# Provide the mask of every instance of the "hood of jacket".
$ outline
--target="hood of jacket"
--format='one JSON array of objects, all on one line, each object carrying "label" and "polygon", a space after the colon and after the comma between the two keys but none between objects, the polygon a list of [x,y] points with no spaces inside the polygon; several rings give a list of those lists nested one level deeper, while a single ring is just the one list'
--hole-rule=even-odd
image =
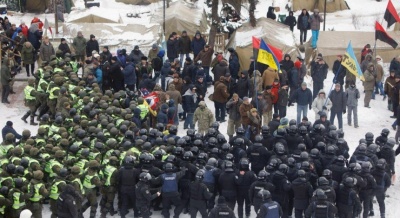
[{"label": "hood of jacket", "polygon": [[371,54],[367,54],[365,57],[365,60],[368,60],[368,58],[372,58],[372,55]]},{"label": "hood of jacket", "polygon": [[289,54],[285,54],[284,57],[284,61],[286,61],[286,57],[288,57],[290,62],[291,58]]},{"label": "hood of jacket", "polygon": [[134,111],[133,115],[135,116],[133,117],[139,117],[141,112],[142,111],[138,108],[135,108]]},{"label": "hood of jacket", "polygon": [[270,6],[268,9],[268,13],[273,13],[275,9],[274,7]]},{"label": "hood of jacket", "polygon": [[168,91],[176,91],[175,86],[174,84],[169,84]]},{"label": "hood of jacket", "polygon": [[175,106],[175,101],[172,99],[170,99],[168,103],[168,106],[171,107]]},{"label": "hood of jacket", "polygon": [[325,94],[325,98],[326,96],[326,94],[324,90],[323,89],[319,90],[318,94],[318,98],[321,93]]},{"label": "hood of jacket", "polygon": [[160,50],[157,54],[158,57],[163,58],[165,54],[165,50]]},{"label": "hood of jacket", "polygon": [[163,113],[167,112],[168,106],[169,105],[163,104],[161,107],[161,111],[165,112]]},{"label": "hood of jacket", "polygon": [[170,68],[171,66],[170,62],[166,61],[165,63],[164,61],[163,68]]}]

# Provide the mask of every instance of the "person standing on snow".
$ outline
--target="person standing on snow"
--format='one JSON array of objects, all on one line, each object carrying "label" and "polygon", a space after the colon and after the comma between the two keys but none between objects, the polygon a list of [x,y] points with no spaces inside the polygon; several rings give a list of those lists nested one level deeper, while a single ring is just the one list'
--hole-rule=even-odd
[{"label": "person standing on snow", "polygon": [[317,47],[317,43],[319,35],[320,27],[320,22],[321,24],[324,20],[323,17],[320,16],[319,11],[318,9],[314,9],[314,13],[309,17],[309,21],[312,33],[312,42],[311,44],[313,49],[316,49]]},{"label": "person standing on snow", "polygon": [[313,80],[313,98],[316,98],[318,93],[323,87],[324,80],[326,79],[328,70],[329,68],[328,66],[323,59],[322,55],[323,54],[319,53],[316,59],[316,60],[311,63],[311,76]]},{"label": "person standing on snow", "polygon": [[352,81],[348,89],[346,89],[346,93],[345,93],[347,100],[347,104],[346,102],[348,115],[347,114],[348,125],[351,126],[352,120],[352,113],[353,115],[354,123],[354,127],[357,128],[358,128],[358,114],[357,116],[358,99],[360,98],[360,94],[358,89],[356,87],[354,82]]},{"label": "person standing on snow", "polygon": [[310,24],[309,19],[310,21],[310,16],[307,10],[306,9],[302,9],[302,11],[300,15],[298,16],[297,25],[297,29],[301,30],[300,31],[300,43],[302,46],[303,42],[306,42],[307,36],[307,32],[310,28]]},{"label": "person standing on snow", "polygon": [[322,112],[323,112],[327,113],[331,108],[332,107],[332,103],[329,98],[326,98],[325,90],[321,89],[318,94],[318,95],[314,100],[312,104],[312,109],[314,110],[315,114],[315,120],[321,119],[320,118],[320,116]]},{"label": "person standing on snow", "polygon": [[330,120],[331,124],[335,124],[334,123],[335,116],[337,116],[338,121],[339,125],[339,129],[343,129],[343,125],[342,114],[345,114],[346,112],[346,105],[347,101],[346,94],[342,91],[341,86],[338,82],[336,85],[335,83],[335,89],[330,93],[329,98],[331,100],[332,104]]},{"label": "person standing on snow", "polygon": [[364,107],[371,108],[369,104],[370,104],[371,98],[373,97],[372,94],[374,90],[375,83],[376,77],[374,64],[369,62],[367,70],[364,73],[364,80],[365,78],[364,85],[365,96],[364,101]]},{"label": "person standing on snow", "polygon": [[295,17],[293,15],[293,11],[290,11],[289,14],[290,15],[286,17],[284,24],[285,24],[289,26],[291,31],[293,32],[294,28],[295,25],[296,27],[297,22]]}]

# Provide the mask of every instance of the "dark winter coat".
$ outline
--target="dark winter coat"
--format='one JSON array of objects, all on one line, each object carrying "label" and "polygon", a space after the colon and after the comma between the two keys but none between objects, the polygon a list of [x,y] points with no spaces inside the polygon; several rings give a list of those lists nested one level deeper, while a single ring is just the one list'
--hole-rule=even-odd
[{"label": "dark winter coat", "polygon": [[232,98],[227,102],[226,107],[227,108],[229,115],[229,119],[234,120],[239,120],[241,118],[240,115],[239,108],[240,106],[243,102],[243,100],[239,98],[237,102],[236,103],[232,100],[234,99]]},{"label": "dark winter coat", "polygon": [[276,119],[272,119],[268,124],[269,129],[270,127],[270,132],[272,133],[276,131],[278,128],[280,124],[280,121]]},{"label": "dark winter coat", "polygon": [[240,66],[239,59],[236,52],[235,53],[231,53],[231,55],[229,59],[229,70],[232,77],[236,79],[237,77],[238,79],[239,69],[240,71]]},{"label": "dark winter coat", "polygon": [[179,38],[179,53],[183,54],[187,54],[191,52],[191,40],[189,36],[183,36]]},{"label": "dark winter coat", "polygon": [[319,83],[323,83],[327,76],[327,73],[329,68],[327,64],[326,63],[322,64],[319,64],[319,63],[315,61],[311,63],[311,76],[315,84]]},{"label": "dark winter coat", "polygon": [[342,85],[344,84],[344,79],[346,75],[346,68],[342,66],[341,67],[341,62],[338,60],[337,59],[334,63],[332,70],[334,74],[337,74],[336,79],[332,82],[334,83],[338,83]]},{"label": "dark winter coat", "polygon": [[171,65],[169,61],[165,61],[161,69],[161,75],[167,76],[171,70]]},{"label": "dark winter coat", "polygon": [[293,12],[289,12],[289,16],[286,17],[284,24],[288,25],[290,28],[292,32],[294,28],[295,25],[296,27],[297,22],[295,17],[293,16]]},{"label": "dark winter coat", "polygon": [[105,53],[104,50],[100,55],[101,58],[104,64],[105,61],[110,62],[111,62],[112,55],[108,49]]},{"label": "dark winter coat", "polygon": [[250,125],[250,118],[248,117],[248,113],[246,112],[248,112],[254,107],[250,104],[246,104],[242,103],[239,108],[240,115],[241,117],[241,121],[242,125],[246,126]]},{"label": "dark winter coat", "polygon": [[274,12],[275,8],[270,6],[268,9],[267,15],[267,19],[268,18],[275,20],[276,20],[276,14]]},{"label": "dark winter coat", "polygon": [[189,89],[188,88],[182,97],[182,104],[183,110],[187,113],[194,113],[195,109],[196,110],[198,102],[197,101],[197,95],[192,93],[193,92]]},{"label": "dark winter coat", "polygon": [[92,52],[95,51],[99,52],[99,45],[97,40],[91,40],[91,39],[87,41],[86,48],[86,55],[87,57],[91,57],[92,56]]},{"label": "dark winter coat", "polygon": [[249,91],[251,87],[250,86],[250,82],[248,78],[248,75],[246,71],[243,71],[245,72],[240,73],[245,75],[245,77],[242,77],[240,76],[236,84],[236,89],[237,93],[239,96],[239,98],[249,97]]},{"label": "dark winter coat", "polygon": [[170,59],[174,59],[178,57],[178,52],[179,54],[178,47],[179,40],[175,39],[174,40],[168,39],[167,44],[167,57]]},{"label": "dark winter coat", "polygon": [[308,88],[307,87],[304,91],[302,88],[298,88],[293,94],[290,98],[290,102],[297,102],[298,105],[307,105],[311,106],[311,105],[313,101],[312,97],[312,93],[310,89]]},{"label": "dark winter coat", "polygon": [[21,135],[17,133],[13,127],[11,126],[6,125],[2,130],[2,138],[4,142],[5,140],[5,138],[6,134],[11,133],[15,136],[16,139],[21,139],[22,137]]},{"label": "dark winter coat", "polygon": [[194,57],[196,57],[204,47],[206,44],[206,43],[203,37],[201,37],[199,30],[198,32],[197,30],[196,35],[199,34],[200,36],[200,38],[198,39],[195,37],[194,36],[191,42],[191,49],[193,52]]},{"label": "dark winter coat", "polygon": [[29,29],[28,36],[28,41],[31,42],[32,46],[38,51],[41,45],[40,41],[42,38],[42,36],[43,32],[39,31],[38,25],[36,24],[32,24]]},{"label": "dark winter coat", "polygon": [[142,51],[138,50],[132,50],[128,57],[128,58],[132,59],[131,60],[134,64],[135,65],[139,64],[141,62],[141,58],[144,57],[144,53],[143,55]]},{"label": "dark winter coat", "polygon": [[40,57],[42,61],[48,61],[48,62],[50,61],[50,57],[51,55],[55,55],[55,53],[53,45],[49,42],[49,43],[47,46],[44,42],[40,47]]},{"label": "dark winter coat", "polygon": [[316,13],[312,14],[309,18],[309,21],[311,29],[312,30],[318,30],[319,32],[320,28],[320,22],[321,24],[324,20],[322,16],[320,15],[322,14],[314,14]]},{"label": "dark winter coat", "polygon": [[161,108],[157,115],[157,123],[161,123],[165,125],[165,127],[168,123],[168,118],[167,114],[168,106],[165,104],[164,103],[161,107]]},{"label": "dark winter coat", "polygon": [[229,71],[230,66],[229,64],[229,68],[227,62],[224,60],[223,60],[219,62],[214,66],[213,71],[215,80],[218,80],[221,76],[225,76],[226,73],[230,73],[230,69]]},{"label": "dark winter coat", "polygon": [[224,172],[220,175],[218,180],[218,184],[220,188],[220,192],[221,196],[227,197],[229,198],[233,198],[237,196],[237,192],[238,178],[235,173],[234,171],[232,172]]},{"label": "dark winter coat", "polygon": [[35,59],[36,55],[34,47],[32,45],[28,48],[26,45],[27,45],[26,42],[23,46],[21,53],[21,59],[24,63],[25,64],[33,64],[35,63]]},{"label": "dark winter coat", "polygon": [[278,92],[278,96],[276,104],[280,106],[287,106],[289,100],[289,96],[287,90],[282,88],[280,88]]},{"label": "dark winter coat", "polygon": [[150,78],[149,77],[147,74],[145,74],[142,76],[142,80],[139,84],[139,89],[145,88],[146,89],[149,91],[152,91],[154,88],[156,84],[154,80]]},{"label": "dark winter coat", "polygon": [[390,61],[389,71],[393,71],[391,70],[395,71],[396,76],[397,75],[400,75],[400,62],[395,59],[397,58],[393,58],[391,62]]},{"label": "dark winter coat", "polygon": [[297,29],[302,30],[308,30],[312,27],[310,27],[309,18],[310,16],[308,12],[307,11],[305,16],[302,12],[298,17],[297,24]]},{"label": "dark winter coat", "polygon": [[288,181],[287,176],[282,173],[278,171],[273,175],[271,180],[274,186],[276,187],[275,192],[271,193],[272,195],[272,199],[276,201],[281,204],[287,204],[289,200],[289,192],[291,189],[291,183]]},{"label": "dark winter coat", "polygon": [[342,113],[346,108],[347,100],[346,95],[342,90],[338,91],[334,90],[330,93],[329,97],[332,103],[331,112],[336,113]]},{"label": "dark winter coat", "polygon": [[215,87],[213,97],[213,101],[217,102],[218,103],[226,103],[228,101],[229,93],[226,86],[223,82],[219,81],[215,83]]},{"label": "dark winter coat", "polygon": [[71,53],[71,51],[68,44],[66,43],[60,43],[58,47],[59,50],[61,50],[63,55],[65,55],[67,53]]},{"label": "dark winter coat", "polygon": [[135,70],[135,68],[132,62],[128,62],[126,66],[122,71],[122,72],[124,76],[124,80],[125,84],[129,85],[133,85],[136,84],[136,79],[137,81]]},{"label": "dark winter coat", "polygon": [[291,187],[293,191],[294,195],[294,208],[304,210],[308,207],[309,203],[309,199],[312,197],[313,193],[313,188],[310,183],[305,179],[307,178],[297,178],[292,182]]},{"label": "dark winter coat", "polygon": [[110,77],[112,81],[111,84],[112,87],[116,92],[123,89],[124,85],[124,75],[121,70],[118,62],[116,62],[110,66]]}]

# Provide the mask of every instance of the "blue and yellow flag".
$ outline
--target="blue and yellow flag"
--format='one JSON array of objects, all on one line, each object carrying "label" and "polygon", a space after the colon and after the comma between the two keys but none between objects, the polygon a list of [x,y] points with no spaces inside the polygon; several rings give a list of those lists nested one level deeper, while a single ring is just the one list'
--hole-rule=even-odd
[{"label": "blue and yellow flag", "polygon": [[272,51],[269,47],[264,41],[265,40],[261,39],[260,46],[259,48],[257,62],[262,63],[267,65],[273,69],[279,71],[280,69],[280,65],[277,59]]},{"label": "blue and yellow flag", "polygon": [[341,64],[351,73],[357,77],[361,80],[364,81],[364,78],[363,73],[360,67],[355,55],[350,41],[346,50],[346,52],[342,60]]}]

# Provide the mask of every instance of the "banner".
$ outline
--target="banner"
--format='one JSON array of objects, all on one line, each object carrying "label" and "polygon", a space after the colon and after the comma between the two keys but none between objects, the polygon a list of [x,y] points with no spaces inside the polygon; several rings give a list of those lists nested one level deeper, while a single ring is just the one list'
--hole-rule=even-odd
[{"label": "banner", "polygon": [[343,57],[341,64],[351,73],[357,77],[361,80],[364,81],[364,77],[358,62],[355,55],[350,41],[346,50],[346,52]]}]

